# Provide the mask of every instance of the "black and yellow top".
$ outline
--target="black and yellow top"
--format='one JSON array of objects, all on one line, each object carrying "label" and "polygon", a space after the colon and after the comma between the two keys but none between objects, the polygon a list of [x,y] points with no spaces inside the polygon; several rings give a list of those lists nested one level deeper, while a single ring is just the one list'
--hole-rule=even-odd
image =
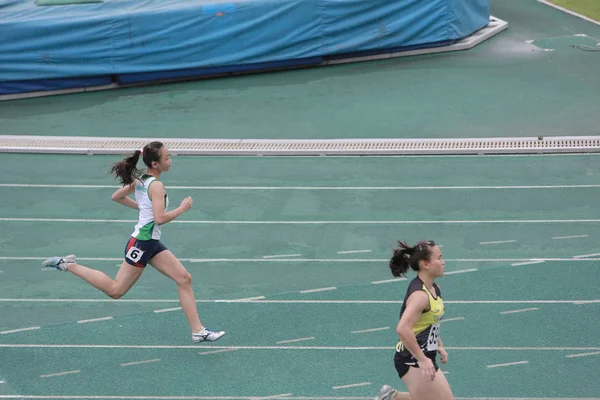
[{"label": "black and yellow top", "polygon": [[[416,277],[411,282],[406,293],[400,315],[400,319],[406,308],[406,303],[410,295],[415,292],[421,290],[427,292],[429,299],[429,307],[422,312],[412,329],[416,337],[417,342],[424,353],[436,353],[438,346],[439,330],[439,326],[444,314],[444,306],[439,286],[434,283],[433,286],[437,296],[434,296],[420,278]],[[410,354],[400,340],[396,347],[396,351],[400,353],[406,352],[408,357]]]}]

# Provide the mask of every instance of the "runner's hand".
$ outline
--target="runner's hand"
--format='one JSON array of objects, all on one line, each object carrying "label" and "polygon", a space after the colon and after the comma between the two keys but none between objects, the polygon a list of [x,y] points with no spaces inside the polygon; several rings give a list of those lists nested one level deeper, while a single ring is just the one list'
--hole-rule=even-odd
[{"label": "runner's hand", "polygon": [[436,373],[435,368],[432,361],[428,358],[426,358],[423,360],[418,362],[419,364],[419,368],[421,371],[423,378],[428,381],[432,381],[435,377]]},{"label": "runner's hand", "polygon": [[444,347],[440,346],[439,346],[437,351],[440,355],[440,359],[441,363],[446,364],[448,360],[448,355]]},{"label": "runner's hand", "polygon": [[193,203],[193,199],[190,197],[186,197],[181,203],[180,207],[182,208],[184,212],[189,211],[192,207]]}]

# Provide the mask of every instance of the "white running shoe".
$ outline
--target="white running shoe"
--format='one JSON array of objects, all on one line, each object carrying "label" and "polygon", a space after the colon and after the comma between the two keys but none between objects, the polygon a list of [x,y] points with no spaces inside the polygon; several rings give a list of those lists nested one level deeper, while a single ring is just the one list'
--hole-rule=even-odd
[{"label": "white running shoe", "polygon": [[42,266],[55,268],[60,271],[68,271],[68,264],[72,263],[76,263],[76,255],[67,255],[69,256],[61,257],[56,256],[48,259],[43,262]]},{"label": "white running shoe", "polygon": [[205,327],[199,332],[197,333],[192,333],[192,338],[194,343],[198,343],[204,341],[211,341],[209,342],[215,341],[221,338],[225,333],[224,331],[212,331]]},{"label": "white running shoe", "polygon": [[395,396],[396,390],[390,386],[388,385],[383,385],[380,391],[376,397],[375,396],[375,400],[393,400],[394,396]]}]

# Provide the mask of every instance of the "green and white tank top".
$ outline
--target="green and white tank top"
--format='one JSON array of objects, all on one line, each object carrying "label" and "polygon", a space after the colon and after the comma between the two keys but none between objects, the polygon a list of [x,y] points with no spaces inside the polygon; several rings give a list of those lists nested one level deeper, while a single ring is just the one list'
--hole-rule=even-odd
[{"label": "green and white tank top", "polygon": [[[152,206],[152,202],[149,193],[149,187],[157,179],[153,176],[144,174],[136,181],[135,194],[135,198],[139,208],[139,220],[131,236],[139,240],[148,240],[152,239],[159,240],[161,236],[161,227],[155,224]],[[166,212],[168,205],[168,197],[165,192],[164,201],[164,207]]]}]

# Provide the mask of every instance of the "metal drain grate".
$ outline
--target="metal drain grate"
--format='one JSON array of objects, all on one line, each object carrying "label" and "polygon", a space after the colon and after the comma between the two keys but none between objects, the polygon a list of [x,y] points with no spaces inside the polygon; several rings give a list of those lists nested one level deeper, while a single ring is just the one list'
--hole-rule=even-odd
[{"label": "metal drain grate", "polygon": [[83,137],[4,136],[0,136],[0,152],[23,153],[88,154],[126,154],[143,147],[147,143],[154,140],[161,140],[174,154],[181,155],[378,155],[429,155],[452,154],[531,154],[554,153],[600,152],[600,136],[525,138],[510,137],[506,138],[428,139],[343,139],[321,140],[279,140],[257,139],[166,139]]}]

